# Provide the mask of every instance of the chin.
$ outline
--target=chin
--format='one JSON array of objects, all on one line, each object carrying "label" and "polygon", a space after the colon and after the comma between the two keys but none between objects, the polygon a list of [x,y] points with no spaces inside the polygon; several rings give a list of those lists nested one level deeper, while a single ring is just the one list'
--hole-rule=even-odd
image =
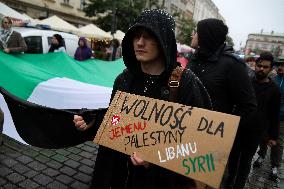
[{"label": "chin", "polygon": [[141,62],[143,62],[147,61],[147,59],[143,57],[139,56],[136,56],[136,59]]}]

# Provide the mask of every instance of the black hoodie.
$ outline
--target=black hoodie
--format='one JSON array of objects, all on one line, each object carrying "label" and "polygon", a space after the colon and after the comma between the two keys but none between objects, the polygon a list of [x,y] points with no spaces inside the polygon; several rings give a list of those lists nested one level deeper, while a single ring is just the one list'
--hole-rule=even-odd
[{"label": "black hoodie", "polygon": [[[160,10],[146,10],[136,19],[132,27],[127,31],[122,43],[123,60],[127,68],[116,79],[113,88],[113,95],[118,90],[164,100],[168,100],[169,96],[169,88],[167,84],[172,71],[178,64],[176,61],[176,42],[174,34],[174,29],[175,23],[173,19],[167,12]],[[120,153],[104,147],[100,147],[96,162],[94,173],[94,179],[92,185],[93,188],[106,189],[128,189],[132,188],[139,189],[156,189],[161,188],[165,189],[182,188],[177,185],[170,186],[169,178],[177,177],[180,184],[183,182],[187,183],[190,179],[176,174],[154,165],[147,169],[141,166],[133,166],[129,160],[129,156]],[[165,64],[165,70],[160,76],[153,76],[143,73],[140,65],[135,56],[133,45],[133,33],[140,28],[145,29],[155,37],[162,52]],[[177,102],[182,104],[211,109],[211,102],[207,92],[197,77],[189,70],[184,70],[181,80]]]}]

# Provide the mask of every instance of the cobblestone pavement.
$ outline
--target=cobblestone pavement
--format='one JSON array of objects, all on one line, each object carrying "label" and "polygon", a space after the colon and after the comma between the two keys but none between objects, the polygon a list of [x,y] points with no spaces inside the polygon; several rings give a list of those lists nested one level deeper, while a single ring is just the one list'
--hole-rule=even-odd
[{"label": "cobblestone pavement", "polygon": [[55,150],[48,150],[34,147],[22,144],[3,134],[3,145],[0,146],[0,188],[6,189],[19,188],[31,189],[36,188],[65,189],[69,188],[80,189],[87,189],[91,180],[94,165],[98,147],[91,141],[73,147]]},{"label": "cobblestone pavement", "polygon": [[[68,188],[79,189],[88,189],[92,177],[92,173],[98,148],[93,142],[89,142],[69,148],[54,150],[48,150],[25,145],[24,145],[3,134],[4,144],[0,146],[0,189],[16,189],[21,188],[28,189],[39,188],[62,189]],[[268,158],[263,167],[252,170],[248,181],[246,185],[246,189],[284,189],[284,164],[280,170],[280,182],[276,183],[268,180],[268,177],[270,169]]]},{"label": "cobblestone pavement", "polygon": [[[279,180],[278,182],[274,182],[270,180],[269,179],[269,175],[271,168],[269,158],[270,151],[269,149],[266,158],[266,160],[261,168],[252,168],[250,173],[248,181],[247,181],[245,189],[284,189],[284,155],[283,153],[282,159],[282,163],[281,168],[277,171],[279,171]],[[258,156],[256,154],[253,161],[257,159]]]}]

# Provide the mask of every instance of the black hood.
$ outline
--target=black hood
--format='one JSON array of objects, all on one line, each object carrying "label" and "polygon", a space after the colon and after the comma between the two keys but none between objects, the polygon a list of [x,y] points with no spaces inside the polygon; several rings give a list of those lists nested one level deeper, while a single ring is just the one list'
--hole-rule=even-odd
[{"label": "black hood", "polygon": [[199,48],[199,53],[204,57],[208,57],[215,53],[215,52],[220,46],[224,44],[226,37],[228,33],[228,27],[224,24],[222,20],[217,19],[213,18],[208,18],[210,19],[205,19],[198,22],[197,25],[198,42]]},{"label": "black hood", "polygon": [[176,54],[177,50],[176,41],[174,32],[175,26],[175,22],[173,18],[170,14],[163,10],[153,9],[155,10],[146,10],[141,13],[141,15],[137,17],[133,25],[127,31],[122,42],[122,53],[125,66],[134,74],[140,74],[142,73],[140,64],[137,60],[135,56],[133,44],[133,32],[140,28],[144,28],[154,35],[158,41],[158,45],[161,49],[164,57],[165,62],[165,66],[166,72],[170,72],[174,68],[177,66],[176,58]]}]

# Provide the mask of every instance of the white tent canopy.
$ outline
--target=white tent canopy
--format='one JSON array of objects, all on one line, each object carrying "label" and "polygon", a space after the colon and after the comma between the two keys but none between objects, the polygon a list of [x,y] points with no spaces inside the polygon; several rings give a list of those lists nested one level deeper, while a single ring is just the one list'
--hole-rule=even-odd
[{"label": "white tent canopy", "polygon": [[79,32],[78,28],[77,28],[73,25],[60,18],[56,16],[52,16],[52,17],[47,18],[38,22],[40,23],[38,24],[42,24],[49,25],[51,28],[52,29],[60,31],[75,33],[77,33]]},{"label": "white tent canopy", "polygon": [[30,20],[34,20],[34,19],[27,15],[28,14],[22,13],[22,15]]},{"label": "white tent canopy", "polygon": [[[120,30],[117,30],[116,33],[115,32],[113,36],[115,36],[113,37],[119,40],[121,43],[125,35],[125,33]],[[108,32],[109,34],[112,32]]]},{"label": "white tent canopy", "polygon": [[0,3],[0,15],[3,16],[7,16],[12,18],[17,19],[24,21],[28,21],[33,19],[32,18],[26,15],[24,15],[20,13],[6,5],[1,2]]},{"label": "white tent canopy", "polygon": [[111,37],[111,35],[106,32],[95,25],[94,24],[91,24],[87,25],[83,27],[79,28],[80,34],[81,36],[94,38],[99,39],[110,39]]}]

